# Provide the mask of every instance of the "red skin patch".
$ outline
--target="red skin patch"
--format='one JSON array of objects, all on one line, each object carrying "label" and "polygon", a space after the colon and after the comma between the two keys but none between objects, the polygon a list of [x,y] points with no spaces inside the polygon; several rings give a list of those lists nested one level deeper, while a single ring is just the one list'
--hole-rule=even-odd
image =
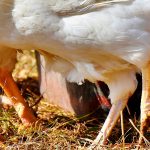
[{"label": "red skin patch", "polygon": [[111,108],[111,104],[108,99],[104,96],[98,96],[98,100],[101,105],[105,107],[110,109]]}]

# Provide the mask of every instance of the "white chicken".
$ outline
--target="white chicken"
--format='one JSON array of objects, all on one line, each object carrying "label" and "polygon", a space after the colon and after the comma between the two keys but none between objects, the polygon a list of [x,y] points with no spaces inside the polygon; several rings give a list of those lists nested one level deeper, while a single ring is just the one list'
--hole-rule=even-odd
[{"label": "white chicken", "polygon": [[[150,114],[150,73],[149,69],[150,65],[150,0],[114,0],[113,2],[101,3],[95,0],[24,0],[0,0],[0,49],[1,54],[0,61],[1,76],[12,69],[9,69],[12,63],[10,55],[15,54],[15,50],[20,49],[35,49],[45,55],[47,72],[50,68],[61,73],[68,81],[80,83],[87,79],[94,83],[98,80],[104,81],[108,86],[110,90],[110,96],[112,106],[108,116],[99,134],[94,142],[96,144],[100,143],[104,144],[111,132],[118,118],[120,113],[126,105],[128,98],[132,95],[136,88],[137,84],[135,73],[142,71],[143,83],[141,106],[141,131],[142,133],[149,124]],[[1,86],[3,82],[5,77],[1,77]],[[22,101],[18,97],[17,101]],[[17,102],[13,98],[14,103]],[[14,95],[16,97],[20,94]],[[7,59],[7,63],[5,66],[6,60]]]}]

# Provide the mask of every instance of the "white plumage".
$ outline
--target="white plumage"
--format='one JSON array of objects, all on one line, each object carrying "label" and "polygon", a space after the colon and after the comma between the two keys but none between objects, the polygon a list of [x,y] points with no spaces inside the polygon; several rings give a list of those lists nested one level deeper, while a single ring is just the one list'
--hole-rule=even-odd
[{"label": "white plumage", "polygon": [[[0,51],[4,54],[4,48],[8,47],[8,48],[12,49],[12,53],[15,53],[14,49],[36,49],[45,55],[47,72],[50,68],[61,73],[71,82],[84,82],[84,79],[88,79],[92,82],[96,82],[98,80],[104,81],[108,86],[110,90],[110,95],[112,107],[104,125],[94,143],[104,143],[108,137],[119,116],[120,111],[124,108],[130,95],[132,95],[136,88],[137,84],[135,73],[138,72],[143,72],[143,94],[141,106],[141,118],[142,126],[148,120],[150,111],[149,88],[150,83],[149,79],[150,73],[148,70],[150,58],[150,0],[144,0],[121,0],[111,5],[111,3],[99,3],[95,0],[47,0],[1,0],[0,5]],[[5,59],[11,57],[5,55]],[[0,67],[5,66],[1,62]],[[140,128],[142,132],[144,127]]]}]

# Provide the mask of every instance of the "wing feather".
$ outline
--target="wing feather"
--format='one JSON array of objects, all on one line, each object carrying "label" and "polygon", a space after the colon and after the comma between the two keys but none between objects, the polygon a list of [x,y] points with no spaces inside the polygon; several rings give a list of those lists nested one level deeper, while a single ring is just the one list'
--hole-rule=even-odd
[{"label": "wing feather", "polygon": [[79,15],[87,13],[94,11],[100,10],[101,9],[105,7],[110,7],[108,6],[112,5],[116,3],[120,3],[131,2],[134,0],[85,0],[81,2],[76,6],[74,7],[70,7],[69,9],[69,2],[66,10],[65,8],[62,9],[55,9],[56,14],[60,16],[64,16]]}]

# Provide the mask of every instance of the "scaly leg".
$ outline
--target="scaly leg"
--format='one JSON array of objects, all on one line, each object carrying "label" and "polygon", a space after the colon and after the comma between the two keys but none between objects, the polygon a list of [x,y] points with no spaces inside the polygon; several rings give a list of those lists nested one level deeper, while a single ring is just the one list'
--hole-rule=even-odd
[{"label": "scaly leg", "polygon": [[117,101],[117,103],[112,105],[112,106],[106,120],[105,121],[105,122],[101,130],[96,138],[92,144],[89,148],[90,149],[94,149],[97,145],[98,147],[98,144],[102,145],[106,144],[108,138],[111,133],[111,132],[117,121],[119,117],[121,111],[123,110],[127,103],[128,99],[124,99],[124,100]]},{"label": "scaly leg", "polygon": [[1,68],[0,69],[0,85],[3,89],[5,93],[9,98],[15,109],[18,114],[18,115],[23,123],[28,126],[29,125],[30,125],[36,122],[37,120],[35,116],[34,117],[33,113],[25,101],[23,97],[22,97],[18,88],[12,77],[10,72],[5,69]]},{"label": "scaly leg", "polygon": [[[141,126],[140,130],[142,135],[144,135],[144,134],[147,130],[150,125],[150,64],[149,64],[143,68],[142,71],[142,92],[141,107]],[[141,145],[142,141],[142,136],[140,136],[139,144],[140,143]]]}]

